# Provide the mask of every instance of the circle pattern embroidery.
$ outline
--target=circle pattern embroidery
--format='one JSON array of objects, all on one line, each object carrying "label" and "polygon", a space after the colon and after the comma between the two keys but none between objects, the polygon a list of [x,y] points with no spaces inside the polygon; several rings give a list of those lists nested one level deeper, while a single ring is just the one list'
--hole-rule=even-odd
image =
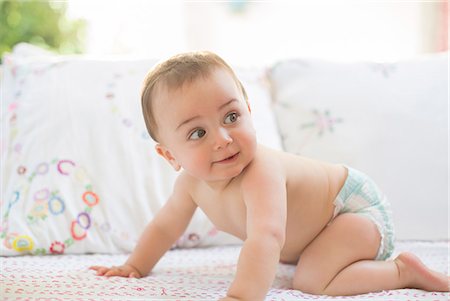
[{"label": "circle pattern embroidery", "polygon": [[[100,197],[93,191],[92,186],[83,168],[77,165],[74,161],[67,159],[55,159],[48,162],[41,162],[31,169],[23,164],[17,167],[17,172],[23,180],[9,198],[3,217],[3,221],[0,230],[0,238],[4,239],[4,246],[17,252],[21,253],[25,252],[37,255],[46,254],[63,254],[65,250],[71,246],[77,241],[85,239],[92,224],[91,210],[100,203]],[[63,240],[55,240],[46,248],[36,248],[37,243],[33,240],[32,236],[20,233],[10,233],[8,219],[10,212],[19,204],[23,205],[31,202],[30,207],[26,214],[26,222],[30,225],[44,222],[59,215],[68,214],[65,197],[57,188],[50,187],[50,184],[45,184],[45,178],[51,175],[55,177],[55,172],[57,177],[67,177],[74,182],[75,186],[81,186],[84,191],[79,197],[79,202],[85,206],[72,220],[69,226],[70,236]],[[27,173],[30,169],[33,172]]]}]

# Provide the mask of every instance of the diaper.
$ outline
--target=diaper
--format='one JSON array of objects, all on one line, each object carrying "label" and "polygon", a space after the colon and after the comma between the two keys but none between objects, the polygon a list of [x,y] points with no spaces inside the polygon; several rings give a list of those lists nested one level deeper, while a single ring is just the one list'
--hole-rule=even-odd
[{"label": "diaper", "polygon": [[335,208],[333,219],[340,214],[347,213],[353,213],[364,216],[372,220],[379,230],[381,237],[381,241],[376,260],[385,260],[391,256],[394,250],[394,233],[392,215],[390,204],[385,196],[371,179],[360,171],[345,166],[348,171],[348,176],[343,186],[334,202]]}]

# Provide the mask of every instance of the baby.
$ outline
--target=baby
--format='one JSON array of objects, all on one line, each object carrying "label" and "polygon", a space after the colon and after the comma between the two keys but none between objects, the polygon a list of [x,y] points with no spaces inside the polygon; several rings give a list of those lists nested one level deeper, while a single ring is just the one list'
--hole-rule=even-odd
[{"label": "baby", "polygon": [[117,267],[92,266],[99,276],[143,277],[148,275],[157,262],[183,233],[197,208],[201,208],[218,229],[230,233],[244,241],[238,261],[236,274],[224,300],[263,300],[272,284],[279,261],[296,265],[292,287],[306,293],[332,295],[352,295],[391,289],[416,288],[431,291],[449,291],[449,276],[428,269],[414,254],[402,253],[392,261],[387,259],[392,255],[394,238],[389,204],[375,184],[365,174],[346,166],[322,162],[270,149],[257,143],[246,92],[230,66],[218,56],[210,52],[196,52],[177,55],[158,65],[146,76],[142,92],[142,107],[147,128],[152,138],[157,141],[156,150],[176,171],[181,171],[174,186],[173,192],[163,207],[145,229],[135,249],[124,265]]}]

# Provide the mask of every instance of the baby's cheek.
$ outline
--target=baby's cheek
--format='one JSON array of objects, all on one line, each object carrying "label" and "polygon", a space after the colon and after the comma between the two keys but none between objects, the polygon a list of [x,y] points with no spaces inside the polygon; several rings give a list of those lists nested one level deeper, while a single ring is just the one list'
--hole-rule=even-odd
[{"label": "baby's cheek", "polygon": [[186,156],[184,168],[189,170],[193,172],[191,173],[197,174],[201,174],[207,171],[211,163],[208,161],[208,157],[202,154],[194,154]]},{"label": "baby's cheek", "polygon": [[242,138],[241,136],[241,141],[246,144],[246,146],[252,148],[256,147],[257,142],[256,133],[256,132],[253,127],[249,127],[243,133]]}]

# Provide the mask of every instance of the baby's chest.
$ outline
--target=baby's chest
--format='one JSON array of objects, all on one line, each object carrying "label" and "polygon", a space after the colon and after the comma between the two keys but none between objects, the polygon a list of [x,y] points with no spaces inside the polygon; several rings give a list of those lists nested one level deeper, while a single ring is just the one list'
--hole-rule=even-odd
[{"label": "baby's chest", "polygon": [[245,239],[246,235],[245,228],[246,230],[246,208],[243,199],[238,195],[225,195],[217,196],[211,195],[207,197],[199,199],[197,203],[199,207],[208,217],[217,229],[229,233],[242,239]]}]

